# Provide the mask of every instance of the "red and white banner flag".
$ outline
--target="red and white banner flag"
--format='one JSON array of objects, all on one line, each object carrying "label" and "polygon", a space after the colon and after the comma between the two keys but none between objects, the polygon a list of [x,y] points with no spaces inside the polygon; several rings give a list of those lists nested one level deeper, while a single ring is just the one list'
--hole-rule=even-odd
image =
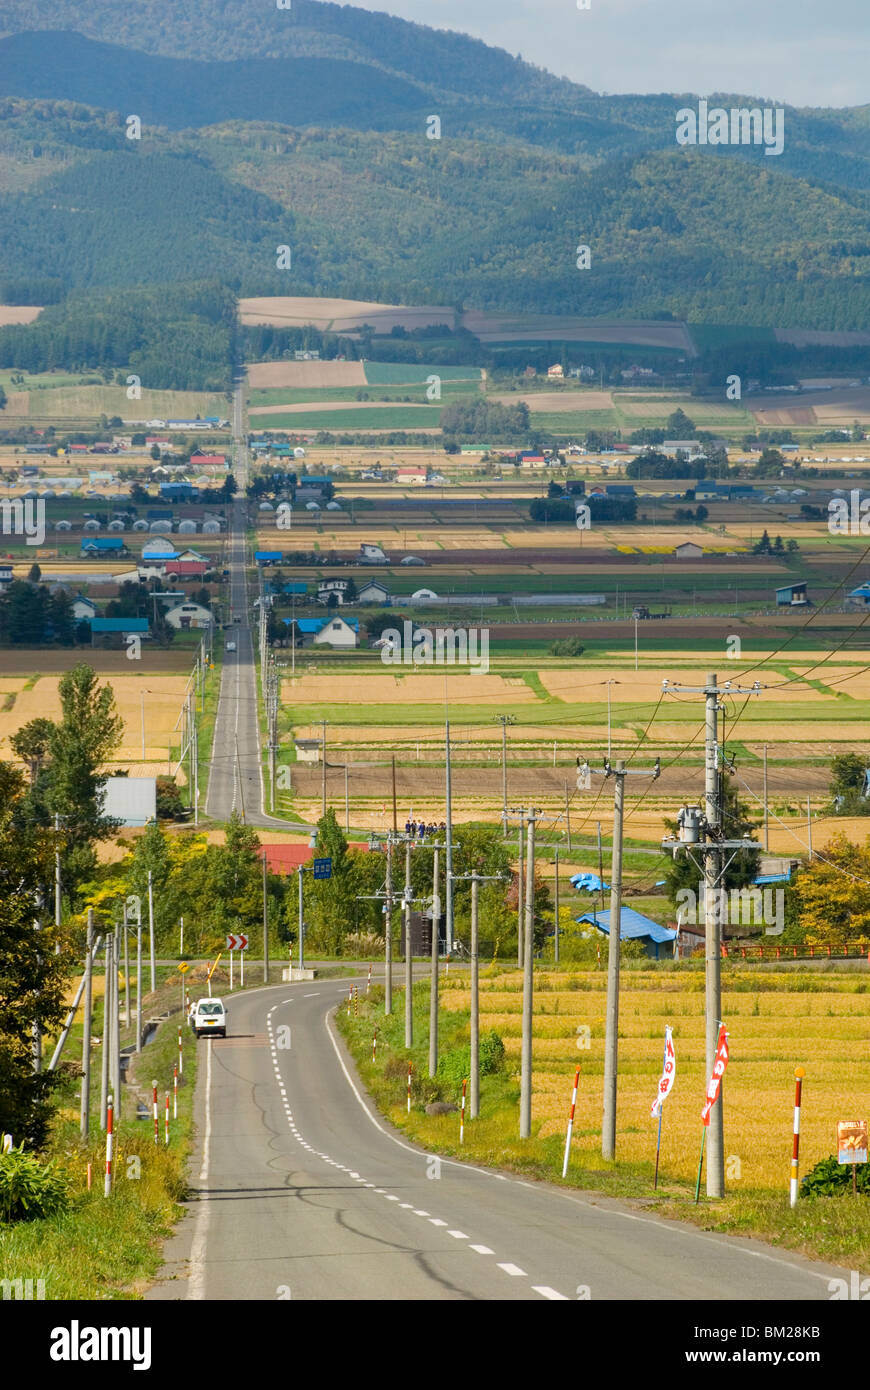
[{"label": "red and white banner flag", "polygon": [[729,1059],[728,1036],[724,1024],[720,1024],[717,1049],[711,1078],[708,1084],[705,1103],[702,1112],[702,1122],[705,1126],[709,1125],[711,1109],[718,1098],[722,1080]]},{"label": "red and white banner flag", "polygon": [[658,1090],[656,1098],[651,1108],[651,1114],[653,1118],[659,1118],[664,1100],[668,1097],[674,1083],[676,1067],[675,1051],[672,1040],[672,1028],[668,1025],[666,1029],[664,1064],[662,1076],[658,1084]]}]

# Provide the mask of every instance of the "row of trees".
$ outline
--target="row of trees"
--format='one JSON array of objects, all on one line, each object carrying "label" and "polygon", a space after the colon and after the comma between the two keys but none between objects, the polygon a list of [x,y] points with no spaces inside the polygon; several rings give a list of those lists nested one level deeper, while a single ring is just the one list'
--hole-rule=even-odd
[{"label": "row of trees", "polygon": [[119,743],[122,727],[110,686],[100,686],[94,670],[83,664],[66,673],[59,682],[61,719],[35,718],[12,735],[10,746],[27,771],[9,763],[0,763],[0,1077],[0,1129],[38,1145],[44,1140],[49,1120],[50,1092],[58,1074],[32,1071],[32,1028],[35,1021],[43,1031],[55,1031],[62,1019],[73,954],[68,932],[57,934],[49,905],[56,848],[60,850],[67,910],[74,911],[82,906],[83,885],[96,874],[95,844],[113,833],[118,824],[103,816],[101,804],[102,768]]},{"label": "row of trees", "polygon": [[[212,955],[222,948],[228,931],[247,930],[255,942],[262,941],[262,847],[257,833],[235,814],[228,820],[224,845],[209,844],[205,835],[193,832],[170,835],[152,822],[121,862],[98,874],[85,887],[86,900],[109,920],[118,903],[131,892],[146,900],[150,871],[158,953],[176,950],[179,920],[184,916],[186,947],[192,955]],[[385,889],[385,855],[350,845],[331,810],[318,822],[317,854],[332,858],[332,877],[328,880],[305,879],[306,946],[311,953],[342,954],[347,939],[360,933],[384,936],[382,904],[371,899]],[[454,851],[454,873],[504,874],[504,882],[483,885],[480,897],[482,933],[502,952],[516,949],[517,879],[510,869],[511,855],[499,828],[464,826],[461,843]],[[289,947],[299,937],[296,879],[267,873],[267,900],[270,928],[278,942]],[[415,898],[424,899],[432,895],[432,853],[418,848],[411,853],[411,881]],[[467,934],[470,920],[470,885],[459,881],[455,886],[455,918],[458,935]],[[404,884],[404,852],[397,849],[393,862],[394,931],[398,931],[400,895]],[[540,940],[545,932],[550,891],[536,879],[536,910]]]}]

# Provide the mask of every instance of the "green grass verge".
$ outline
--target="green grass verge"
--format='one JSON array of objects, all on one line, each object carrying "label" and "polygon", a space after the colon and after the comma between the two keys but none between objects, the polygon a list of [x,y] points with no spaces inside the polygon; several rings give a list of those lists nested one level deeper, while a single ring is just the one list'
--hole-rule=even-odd
[{"label": "green grass verge", "polygon": [[[0,1278],[45,1280],[45,1299],[121,1300],[138,1298],[162,1262],[161,1245],[180,1215],[179,1202],[186,1192],[185,1165],[192,1143],[192,1107],[197,1051],[186,1034],[184,1056],[185,1073],[178,1094],[178,1118],[171,1120],[170,1147],[163,1145],[163,1097],[172,1087],[172,1073],[177,1054],[177,1013],[163,1023],[138,1060],[139,1085],[143,1093],[156,1076],[160,1103],[160,1144],[154,1145],[152,1120],[137,1120],[133,1088],[125,1087],[123,1113],[115,1128],[114,1188],[108,1200],[103,1193],[105,1141],[99,1127],[99,1049],[95,1049],[91,1091],[91,1139],[86,1145],[79,1140],[78,1111],[79,1082],[70,1063],[60,1088],[49,1156],[57,1159],[68,1175],[72,1196],[67,1210],[55,1217],[0,1227]],[[176,990],[177,974],[158,987],[156,999]],[[92,1164],[93,1186],[87,1191],[87,1163]]]},{"label": "green grass verge", "polygon": [[[464,1144],[459,1146],[459,1114],[429,1116],[424,1106],[434,1098],[458,1102],[468,1049],[469,1013],[441,1011],[439,1021],[439,1069],[435,1078],[428,1078],[428,1024],[429,982],[413,987],[414,1048],[404,1048],[404,991],[394,992],[394,1014],[384,1017],[382,988],[360,998],[358,1017],[341,1006],[336,1019],[363,1081],[381,1112],[406,1136],[424,1148],[453,1158],[517,1172],[562,1186],[595,1191],[609,1196],[642,1202],[644,1208],[672,1218],[689,1220],[708,1230],[761,1237],[778,1246],[870,1271],[870,1203],[850,1196],[801,1200],[793,1211],[789,1206],[787,1189],[779,1193],[748,1190],[714,1203],[704,1198],[696,1207],[692,1185],[661,1175],[657,1193],[653,1193],[654,1162],[634,1163],[604,1161],[582,1169],[574,1161],[565,1180],[561,1178],[564,1137],[560,1133],[541,1139],[533,1122],[531,1139],[519,1139],[519,1079],[511,1063],[480,1079],[480,1117],[466,1124]],[[407,1113],[407,1061],[412,1063],[412,1107]],[[450,982],[442,976],[442,988],[463,987],[456,973]],[[372,1063],[372,1034],[378,1028],[377,1059]]]}]

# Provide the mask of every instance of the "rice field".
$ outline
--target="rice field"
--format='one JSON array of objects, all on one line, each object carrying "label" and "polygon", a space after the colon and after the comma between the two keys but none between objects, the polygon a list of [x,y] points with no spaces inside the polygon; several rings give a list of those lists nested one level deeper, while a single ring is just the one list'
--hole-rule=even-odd
[{"label": "rice field", "polygon": [[[723,1014],[729,1033],[730,1059],[724,1083],[726,1164],[730,1171],[729,1187],[782,1192],[787,1181],[791,1144],[795,1066],[805,1067],[801,1135],[801,1173],[834,1151],[837,1120],[866,1117],[870,1111],[870,983],[865,974],[758,972],[739,968],[723,971]],[[649,1113],[661,1072],[665,1024],[672,1025],[677,1067],[675,1086],[664,1107],[661,1161],[663,1176],[691,1181],[696,1175],[701,1134],[700,1113],[706,1086],[703,973],[624,970],[619,1015],[619,1081],[617,1115],[617,1159],[630,1163],[654,1163],[657,1125]],[[533,1132],[540,1138],[564,1133],[575,1067],[582,1067],[571,1161],[587,1168],[601,1168],[600,1145],[603,1086],[606,971],[545,974],[536,978],[532,1110]],[[519,1070],[522,996],[519,971],[481,980],[481,1030],[495,1029],[503,1039],[508,1058]],[[442,1002],[447,1010],[468,1009],[470,998],[465,979],[445,979]]]},{"label": "rice field", "polygon": [[[155,775],[154,763],[163,764],[157,771],[165,772],[169,745],[179,745],[179,734],[176,729],[189,679],[188,674],[166,675],[147,674],[106,676],[101,673],[101,684],[111,684],[118,710],[124,725],[121,743],[115,754],[113,764],[129,766],[131,775]],[[22,678],[4,678],[0,683],[0,758],[10,758],[9,737],[34,718],[60,719],[61,711],[58,689],[60,677],[56,675],[41,675],[29,682]],[[9,700],[1,698],[4,692],[16,695],[10,709],[2,708]],[[143,759],[143,707],[145,738]]]}]

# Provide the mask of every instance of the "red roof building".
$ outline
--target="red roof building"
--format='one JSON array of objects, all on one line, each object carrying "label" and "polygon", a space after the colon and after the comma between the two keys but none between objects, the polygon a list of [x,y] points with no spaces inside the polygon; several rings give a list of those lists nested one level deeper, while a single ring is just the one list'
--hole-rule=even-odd
[{"label": "red roof building", "polygon": [[[309,847],[307,843],[296,844],[290,843],[262,844],[266,854],[267,867],[270,872],[278,874],[294,874],[302,864],[309,865],[319,852]],[[349,849],[368,849],[367,842],[350,842]]]},{"label": "red roof building", "polygon": [[171,560],[166,562],[165,571],[167,576],[172,575],[178,577],[202,577],[208,568],[206,561],[195,561]]},{"label": "red roof building", "polygon": [[226,457],[222,454],[206,454],[196,453],[191,455],[190,460],[191,466],[201,467],[206,466],[224,467],[226,463]]}]

